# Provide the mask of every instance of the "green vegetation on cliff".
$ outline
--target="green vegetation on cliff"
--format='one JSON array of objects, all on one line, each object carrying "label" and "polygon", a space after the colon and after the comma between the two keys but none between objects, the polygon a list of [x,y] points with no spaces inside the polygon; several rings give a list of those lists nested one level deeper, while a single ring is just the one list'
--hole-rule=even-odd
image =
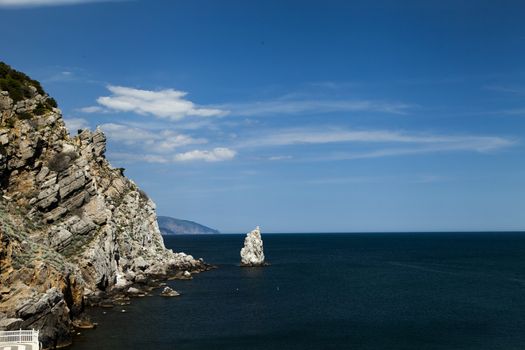
[{"label": "green vegetation on cliff", "polygon": [[156,222],[155,205],[135,184],[124,176],[122,169],[114,169],[105,157],[106,137],[100,129],[93,131],[85,130],[74,136],[69,135],[60,111],[53,107],[53,102],[35,80],[0,62],[0,325],[0,330],[31,329],[40,330],[39,336],[44,348],[68,345],[72,340],[72,326],[79,320],[86,305],[106,302],[118,294],[127,296],[130,286],[140,287],[163,278],[179,276],[184,271],[192,272],[208,269],[202,260],[166,249]]},{"label": "green vegetation on cliff", "polygon": [[[31,86],[35,88],[37,93],[41,95],[47,95],[39,82],[27,76],[27,75],[12,68],[3,62],[0,62],[0,91],[7,91],[15,103],[33,96]],[[52,98],[48,98],[45,105],[43,103],[39,108],[40,113],[36,113],[41,115],[46,110],[57,106],[56,101]]]}]

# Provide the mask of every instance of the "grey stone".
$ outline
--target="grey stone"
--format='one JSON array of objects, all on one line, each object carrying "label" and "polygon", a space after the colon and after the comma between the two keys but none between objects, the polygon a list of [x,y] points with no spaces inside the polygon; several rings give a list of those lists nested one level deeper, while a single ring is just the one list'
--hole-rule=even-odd
[{"label": "grey stone", "polygon": [[94,223],[89,220],[85,219],[80,219],[78,222],[71,226],[71,231],[76,234],[79,235],[84,235],[93,230],[97,227]]},{"label": "grey stone", "polygon": [[60,185],[59,181],[60,188],[59,192],[61,197],[63,198],[65,197],[72,192],[73,192],[85,186],[86,181],[85,177],[82,175],[81,177],[77,178],[73,181],[66,185]]},{"label": "grey stone", "polygon": [[[82,206],[86,199],[86,193],[81,191],[73,196],[69,197],[67,200],[63,201],[62,205],[68,210],[71,211],[76,209]],[[89,198],[89,194],[87,197]]]},{"label": "grey stone", "polygon": [[45,214],[44,215],[44,219],[47,223],[51,223],[56,221],[65,214],[66,214],[67,210],[67,209],[64,208],[59,206]]},{"label": "grey stone", "polygon": [[1,320],[0,321],[0,330],[14,330],[19,329],[21,324],[24,320],[20,318],[6,318]]},{"label": "grey stone", "polygon": [[52,196],[56,196],[57,193],[59,189],[59,186],[57,185],[46,189],[42,191],[38,194],[37,199],[41,200]]},{"label": "grey stone", "polygon": [[132,294],[140,294],[141,292],[140,290],[134,287],[130,287],[129,289],[128,287],[127,293]]},{"label": "grey stone", "polygon": [[[37,174],[36,179],[39,182],[45,181],[44,180],[49,173],[50,172],[49,168],[45,167],[42,167],[39,173]],[[56,180],[56,175],[54,177]]]},{"label": "grey stone", "polygon": [[42,313],[43,311],[52,307],[57,303],[62,300],[63,296],[58,290],[57,288],[50,288],[46,293],[42,295],[40,299],[35,302],[30,300],[29,302],[16,312],[19,318],[25,319],[33,315]]},{"label": "grey stone", "polygon": [[171,288],[167,286],[162,290],[163,291],[159,294],[162,296],[167,297],[173,297],[178,296],[181,294]]}]

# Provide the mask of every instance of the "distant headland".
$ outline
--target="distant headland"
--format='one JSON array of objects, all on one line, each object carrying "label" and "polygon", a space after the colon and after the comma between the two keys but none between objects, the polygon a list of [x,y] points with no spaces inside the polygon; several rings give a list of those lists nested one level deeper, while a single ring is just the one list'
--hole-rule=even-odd
[{"label": "distant headland", "polygon": [[194,234],[218,234],[221,233],[217,230],[195,222],[187,220],[178,219],[166,216],[158,216],[157,218],[160,230],[162,235]]}]

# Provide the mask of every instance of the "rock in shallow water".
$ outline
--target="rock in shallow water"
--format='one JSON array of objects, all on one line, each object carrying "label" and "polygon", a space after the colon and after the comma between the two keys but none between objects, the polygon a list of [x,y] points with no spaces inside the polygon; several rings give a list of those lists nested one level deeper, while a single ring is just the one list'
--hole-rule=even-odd
[{"label": "rock in shallow water", "polygon": [[163,290],[160,295],[162,296],[169,297],[173,297],[181,295],[176,291],[172,289],[171,288],[166,286]]},{"label": "rock in shallow water", "polygon": [[265,258],[263,250],[263,244],[260,229],[257,225],[256,229],[248,233],[245,238],[244,243],[244,247],[240,250],[241,260],[241,266],[265,266]]}]

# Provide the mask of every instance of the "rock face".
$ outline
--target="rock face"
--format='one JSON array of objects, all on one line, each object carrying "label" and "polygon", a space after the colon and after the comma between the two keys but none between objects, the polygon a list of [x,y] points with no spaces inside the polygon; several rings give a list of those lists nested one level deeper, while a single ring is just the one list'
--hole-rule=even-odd
[{"label": "rock face", "polygon": [[189,255],[174,252],[165,248],[158,226],[154,203],[130,180],[123,176],[122,169],[113,169],[105,157],[106,139],[102,131],[80,130],[77,136],[69,136],[56,102],[43,92],[38,83],[0,62],[0,327],[4,329],[32,328],[41,330],[41,340],[46,348],[70,343],[72,322],[81,315],[85,305],[117,292],[127,290],[131,285],[169,277],[185,271],[197,272],[207,269],[207,265]]},{"label": "rock face", "polygon": [[241,262],[241,266],[265,266],[265,258],[263,250],[263,244],[260,229],[258,225],[254,230],[248,233],[247,234],[244,241],[244,247],[240,250]]}]

